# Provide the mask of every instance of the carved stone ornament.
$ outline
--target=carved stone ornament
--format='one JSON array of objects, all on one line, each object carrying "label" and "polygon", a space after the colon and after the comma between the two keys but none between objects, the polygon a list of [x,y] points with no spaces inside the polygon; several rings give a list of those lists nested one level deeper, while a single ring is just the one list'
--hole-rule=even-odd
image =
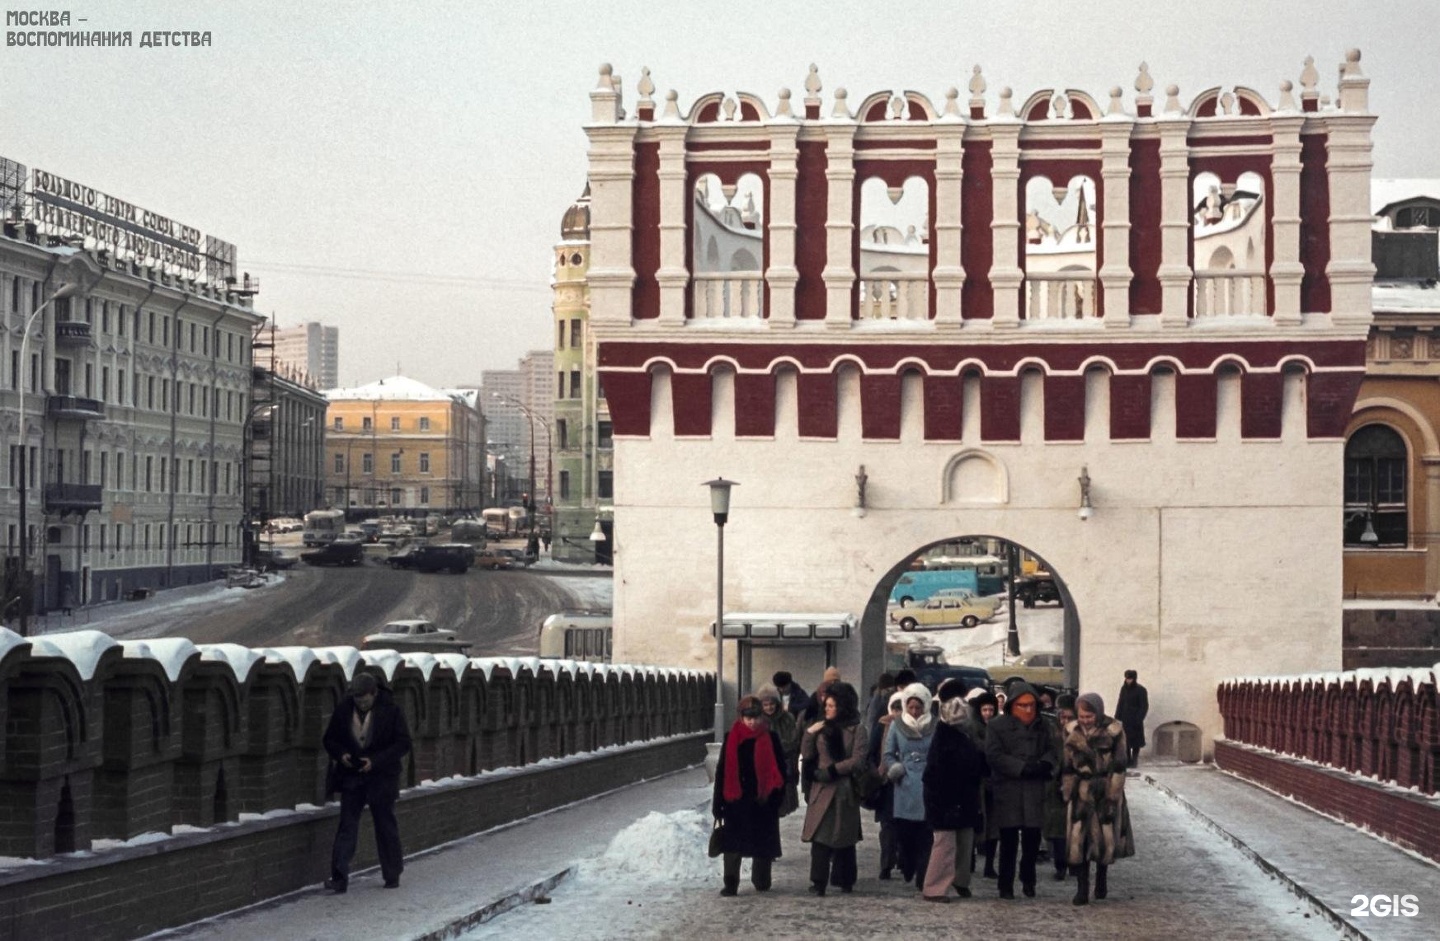
[{"label": "carved stone ornament", "polygon": [[805,80],[804,85],[807,95],[807,103],[819,104],[821,99],[819,95],[823,87],[818,73],[818,69],[816,65],[812,63],[809,67],[808,75]]},{"label": "carved stone ornament", "polygon": [[1303,93],[1316,93],[1319,80],[1319,74],[1314,64],[1314,56],[1307,56],[1304,61],[1304,65],[1300,78]]},{"label": "carved stone ornament", "polygon": [[1414,338],[1410,336],[1391,336],[1390,341],[1390,359],[1412,359],[1414,346]]},{"label": "carved stone ornament", "polygon": [[1428,343],[1427,358],[1434,360],[1440,358],[1440,336],[1433,335],[1428,338]]},{"label": "carved stone ornament", "polygon": [[977,97],[983,95],[987,88],[986,82],[983,77],[981,66],[977,64],[973,67],[972,76],[969,82],[968,89],[971,95]]},{"label": "carved stone ornament", "polygon": [[656,89],[651,77],[648,67],[642,68],[642,74],[637,86],[637,90],[640,96],[639,103],[653,104],[652,96]]},{"label": "carved stone ornament", "polygon": [[1135,81],[1134,88],[1141,96],[1149,96],[1154,86],[1154,82],[1149,72],[1148,63],[1142,62],[1139,67],[1139,73]]}]

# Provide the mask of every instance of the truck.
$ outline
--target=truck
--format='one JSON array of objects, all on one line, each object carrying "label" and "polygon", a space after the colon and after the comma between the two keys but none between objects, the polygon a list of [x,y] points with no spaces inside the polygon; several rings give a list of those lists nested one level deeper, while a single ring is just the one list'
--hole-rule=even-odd
[{"label": "truck", "polygon": [[478,548],[484,548],[487,541],[487,528],[484,521],[471,518],[464,518],[455,521],[451,528],[451,541],[466,543]]},{"label": "truck", "polygon": [[978,580],[974,568],[907,570],[900,575],[891,591],[889,603],[903,608],[922,604],[938,591],[945,589],[966,589],[977,594]]},{"label": "truck", "polygon": [[331,542],[345,530],[345,515],[343,510],[324,509],[311,511],[305,515],[302,541],[305,546],[322,546]]}]

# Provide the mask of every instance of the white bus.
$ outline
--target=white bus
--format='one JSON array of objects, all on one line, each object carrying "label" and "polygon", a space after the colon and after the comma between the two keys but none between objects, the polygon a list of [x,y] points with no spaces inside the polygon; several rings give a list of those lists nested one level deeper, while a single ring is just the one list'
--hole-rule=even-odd
[{"label": "white bus", "polygon": [[305,515],[302,541],[305,546],[318,546],[328,544],[345,530],[345,513],[341,510],[314,510]]},{"label": "white bus", "polygon": [[608,663],[612,660],[613,642],[612,618],[610,612],[585,610],[581,611],[566,611],[551,615],[543,621],[539,634],[538,654],[541,658],[562,659]]}]

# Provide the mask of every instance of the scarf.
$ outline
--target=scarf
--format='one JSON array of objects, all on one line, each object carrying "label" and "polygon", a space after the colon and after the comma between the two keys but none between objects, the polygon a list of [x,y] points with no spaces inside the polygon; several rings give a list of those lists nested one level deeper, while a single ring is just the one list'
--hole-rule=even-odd
[{"label": "scarf", "polygon": [[362,715],[361,711],[357,708],[353,711],[352,722],[352,733],[357,744],[362,751],[368,747],[371,733],[371,720],[374,711],[373,707]]},{"label": "scarf", "polygon": [[968,704],[960,696],[943,701],[940,705],[939,715],[941,720],[948,725],[957,727],[963,724],[970,714]]},{"label": "scarf", "polygon": [[766,800],[770,794],[782,787],[784,780],[775,754],[768,724],[762,720],[753,730],[738,719],[732,727],[725,743],[725,771],[722,795],[726,802],[738,801],[743,796],[738,755],[740,745],[755,739],[754,761],[757,780],[757,796],[760,801]]}]

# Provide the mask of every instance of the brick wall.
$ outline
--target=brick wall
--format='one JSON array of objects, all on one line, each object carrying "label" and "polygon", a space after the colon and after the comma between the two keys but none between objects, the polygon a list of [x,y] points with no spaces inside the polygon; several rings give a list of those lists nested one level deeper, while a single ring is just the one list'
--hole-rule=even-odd
[{"label": "brick wall", "polygon": [[[291,816],[252,821],[203,833],[181,835],[159,843],[113,849],[92,857],[58,859],[0,874],[0,941],[129,939],[228,911],[316,884],[328,876],[330,849],[338,816],[338,803]],[[709,732],[699,732],[575,757],[564,763],[516,769],[451,786],[414,788],[404,791],[396,808],[406,851],[413,853],[622,786],[693,765],[704,759]],[[372,828],[363,823],[356,870],[376,864]]]},{"label": "brick wall", "polygon": [[1440,804],[1415,794],[1402,792],[1342,771],[1319,767],[1239,743],[1217,740],[1214,746],[1215,761],[1219,767],[1300,802],[1327,815],[1359,826],[1440,863]]}]

